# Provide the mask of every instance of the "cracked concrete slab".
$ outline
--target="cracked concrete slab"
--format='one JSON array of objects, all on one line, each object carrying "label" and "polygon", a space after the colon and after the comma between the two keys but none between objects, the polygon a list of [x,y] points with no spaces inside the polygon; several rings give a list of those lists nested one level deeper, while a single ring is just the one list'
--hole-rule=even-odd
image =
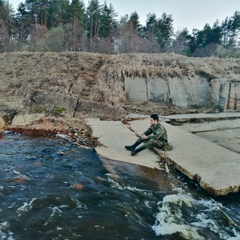
[{"label": "cracked concrete slab", "polygon": [[[161,122],[166,128],[168,133],[169,141],[175,148],[171,151],[165,153],[170,160],[171,164],[180,171],[191,179],[198,181],[201,186],[212,195],[217,196],[226,195],[233,192],[238,192],[240,189],[240,159],[239,154],[193,134],[183,130],[179,127],[173,126],[165,122]],[[130,121],[128,127],[119,121],[102,121],[94,119],[88,119],[87,122],[92,128],[94,136],[98,137],[103,146],[99,146],[96,150],[99,154],[111,159],[142,165],[153,168],[159,168],[159,163],[158,156],[152,152],[148,150],[142,152],[133,157],[123,147],[132,143],[136,140],[136,134],[140,134],[150,126],[150,120],[145,118],[138,120]]]}]

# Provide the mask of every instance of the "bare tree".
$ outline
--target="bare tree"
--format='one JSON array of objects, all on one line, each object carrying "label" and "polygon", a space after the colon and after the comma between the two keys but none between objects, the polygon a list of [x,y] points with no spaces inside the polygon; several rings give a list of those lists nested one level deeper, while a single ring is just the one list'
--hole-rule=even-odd
[{"label": "bare tree", "polygon": [[36,46],[38,41],[40,41],[41,37],[42,39],[44,35],[48,33],[49,30],[44,26],[42,26],[38,24],[32,24],[31,26],[29,38],[28,37],[29,43],[29,50],[33,50],[33,52]]},{"label": "bare tree", "polygon": [[5,24],[1,18],[0,21],[0,52],[10,51],[9,50],[11,49],[10,44],[10,38],[8,32],[8,31]]}]

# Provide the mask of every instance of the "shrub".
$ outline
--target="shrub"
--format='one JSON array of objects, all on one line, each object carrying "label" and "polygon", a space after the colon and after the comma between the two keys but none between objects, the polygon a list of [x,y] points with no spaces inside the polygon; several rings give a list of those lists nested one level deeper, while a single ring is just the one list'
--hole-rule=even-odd
[{"label": "shrub", "polygon": [[65,36],[64,29],[61,27],[56,27],[58,28],[53,28],[41,39],[37,42],[36,47],[36,51],[43,52],[51,51],[52,52],[60,52],[65,50],[65,46],[64,48],[65,42]]}]

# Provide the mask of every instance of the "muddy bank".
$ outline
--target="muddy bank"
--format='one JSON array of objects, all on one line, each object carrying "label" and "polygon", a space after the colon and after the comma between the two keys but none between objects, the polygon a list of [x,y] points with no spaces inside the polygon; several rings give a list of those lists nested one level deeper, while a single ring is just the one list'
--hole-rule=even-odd
[{"label": "muddy bank", "polygon": [[[74,144],[86,148],[95,148],[98,144],[98,140],[96,137],[92,137],[92,132],[90,128],[82,119],[72,118],[57,116],[40,116],[39,119],[32,122],[24,122],[26,123],[21,122],[21,124],[17,124],[19,120],[16,120],[16,125],[8,124],[3,125],[3,131],[9,131],[13,133],[18,133],[29,136],[34,137],[47,137],[54,138],[62,135],[72,142]],[[18,117],[17,118],[21,117],[21,115]]]}]

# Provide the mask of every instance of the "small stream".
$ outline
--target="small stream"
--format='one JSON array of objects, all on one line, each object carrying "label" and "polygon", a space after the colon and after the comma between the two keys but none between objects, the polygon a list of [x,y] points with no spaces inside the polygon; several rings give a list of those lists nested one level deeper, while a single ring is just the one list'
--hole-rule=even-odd
[{"label": "small stream", "polygon": [[1,240],[66,239],[150,239],[180,240],[185,239],[240,239],[240,233],[237,228],[231,225],[215,207],[219,206],[240,226],[240,194],[235,194],[215,199],[200,188],[198,184],[187,179],[179,173],[173,171],[167,175],[164,171],[154,170],[130,164],[108,160],[104,160],[114,171],[108,172],[96,152],[79,148],[63,138],[50,139],[44,138],[30,138],[22,135],[5,133],[0,138],[0,234]]}]

